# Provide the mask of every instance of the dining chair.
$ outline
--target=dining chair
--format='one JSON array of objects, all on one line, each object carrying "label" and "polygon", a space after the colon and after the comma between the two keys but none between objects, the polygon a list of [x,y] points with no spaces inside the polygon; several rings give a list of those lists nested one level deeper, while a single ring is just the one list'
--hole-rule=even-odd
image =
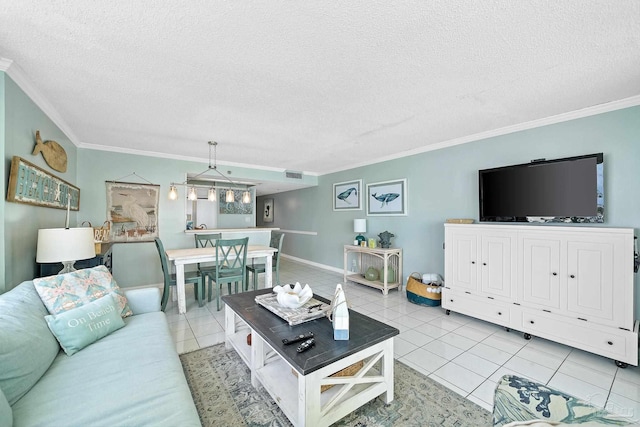
[{"label": "dining chair", "polygon": [[[216,241],[221,238],[221,233],[215,233],[211,234],[195,234],[195,248],[216,247]],[[215,264],[203,263],[197,263],[197,269],[202,278],[202,283],[205,285],[206,273],[213,273],[215,270]]]},{"label": "dining chair", "polygon": [[247,255],[248,237],[237,239],[218,239],[216,242],[216,266],[213,272],[206,273],[205,276],[208,280],[208,301],[212,301],[212,292],[213,284],[215,282],[217,307],[218,312],[221,309],[220,304],[221,286],[226,283],[228,287],[228,293],[231,294],[231,284],[235,283],[235,293],[238,293],[238,284],[240,284],[242,291],[245,287],[245,272]]},{"label": "dining chair", "polygon": [[[177,286],[177,279],[175,274],[170,273],[169,264],[163,244],[159,238],[155,238],[154,240],[159,254],[164,278],[164,288],[161,301],[161,310],[164,311],[168,302],[171,288]],[[194,271],[190,272],[185,271],[185,284],[194,284],[194,293],[200,307],[204,306],[204,282],[200,273]]]},{"label": "dining chair", "polygon": [[[272,232],[269,246],[278,249],[278,251],[272,255],[272,270],[275,274],[275,284],[280,286],[279,269],[280,254],[282,249],[282,244],[285,233],[279,232]],[[252,279],[253,290],[257,290],[258,274],[266,271],[266,263],[256,264],[252,261],[251,265],[247,265],[246,270],[246,284],[249,285],[249,273],[252,273]]]}]

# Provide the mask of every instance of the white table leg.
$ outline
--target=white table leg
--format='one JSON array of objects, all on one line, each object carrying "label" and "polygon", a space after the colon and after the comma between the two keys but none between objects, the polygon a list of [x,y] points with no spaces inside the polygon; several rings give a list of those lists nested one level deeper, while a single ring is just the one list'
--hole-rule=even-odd
[{"label": "white table leg", "polygon": [[272,257],[273,256],[270,255],[266,256],[265,271],[265,288],[271,288],[273,287],[272,278]]},{"label": "white table leg", "polygon": [[231,341],[231,337],[235,334],[235,316],[236,316],[235,312],[225,305],[224,309],[225,311],[225,349],[232,349]]},{"label": "white table leg", "polygon": [[264,366],[265,359],[264,354],[264,342],[262,338],[251,328],[252,341],[251,339],[251,364],[250,368],[251,378],[251,383],[253,387],[257,387],[260,383],[256,375],[256,371]]},{"label": "white table leg", "polygon": [[386,386],[386,392],[381,396],[387,405],[394,400],[394,360],[393,343],[395,339],[391,338],[386,340],[384,344],[384,352],[382,364],[382,372]]},{"label": "white table leg", "polygon": [[176,264],[176,283],[177,281],[176,289],[178,297],[178,313],[182,314],[186,313],[186,302],[185,291],[184,268],[184,264]]}]

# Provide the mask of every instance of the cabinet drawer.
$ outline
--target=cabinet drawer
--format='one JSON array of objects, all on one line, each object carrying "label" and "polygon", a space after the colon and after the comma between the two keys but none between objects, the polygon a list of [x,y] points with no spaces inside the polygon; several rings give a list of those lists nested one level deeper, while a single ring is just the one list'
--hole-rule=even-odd
[{"label": "cabinet drawer", "polygon": [[464,314],[501,325],[508,326],[510,322],[511,314],[509,303],[497,303],[492,299],[465,293],[459,293],[446,288],[443,290],[442,303],[442,307],[449,310],[459,313]]},{"label": "cabinet drawer", "polygon": [[[565,344],[621,361],[627,361],[631,354],[630,344],[632,340],[628,340],[628,336],[633,335],[632,332],[612,328],[607,331],[600,330],[586,322],[582,325],[568,322],[566,318],[557,315],[541,312],[533,312],[525,311],[522,315],[522,330],[535,336],[546,338]],[[633,365],[638,363],[634,360]]]}]

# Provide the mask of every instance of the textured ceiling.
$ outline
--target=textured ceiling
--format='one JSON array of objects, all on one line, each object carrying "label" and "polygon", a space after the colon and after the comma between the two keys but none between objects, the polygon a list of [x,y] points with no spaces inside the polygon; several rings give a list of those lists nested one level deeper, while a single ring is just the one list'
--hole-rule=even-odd
[{"label": "textured ceiling", "polygon": [[431,145],[640,95],[640,2],[635,0],[585,1],[460,1],[390,0],[320,1],[160,1],[154,0],[93,2],[75,1],[0,0],[0,55],[9,73],[21,74],[57,113],[57,122],[78,146],[207,158],[207,140],[218,140],[218,161],[222,164],[241,164],[322,174],[423,149]]}]

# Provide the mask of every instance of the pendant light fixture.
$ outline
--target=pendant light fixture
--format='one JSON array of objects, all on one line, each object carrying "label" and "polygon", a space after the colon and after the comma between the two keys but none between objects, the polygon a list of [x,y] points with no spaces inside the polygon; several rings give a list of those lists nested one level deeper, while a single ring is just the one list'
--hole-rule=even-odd
[{"label": "pendant light fixture", "polygon": [[190,187],[188,194],[188,199],[192,201],[198,200],[197,199],[197,192],[195,187]]},{"label": "pendant light fixture", "polygon": [[[193,180],[203,175],[212,170],[226,180],[235,187],[239,185],[217,169],[217,147],[218,143],[214,141],[208,141],[209,149],[209,164],[206,170],[188,179]],[[168,195],[169,200],[177,200],[178,194],[176,186],[179,185],[188,185],[188,180],[180,184],[171,183]],[[235,202],[235,195],[233,189],[227,189],[225,195],[225,202],[230,203]],[[197,200],[197,193],[196,186],[190,186],[188,193],[188,200]],[[208,195],[207,199],[210,201],[216,201],[216,187],[210,187],[208,191]],[[251,203],[251,197],[250,193],[247,189],[243,194],[241,201],[244,203]],[[213,147],[213,166],[211,159],[211,153]]]},{"label": "pendant light fixture", "polygon": [[177,200],[178,196],[178,194],[176,186],[172,184],[169,191],[168,198],[171,200]]}]

